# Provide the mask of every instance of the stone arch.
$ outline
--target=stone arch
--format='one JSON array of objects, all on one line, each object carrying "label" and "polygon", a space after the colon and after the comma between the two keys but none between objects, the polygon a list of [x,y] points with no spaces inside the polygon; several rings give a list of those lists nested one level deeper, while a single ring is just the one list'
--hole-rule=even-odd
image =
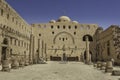
[{"label": "stone arch", "polygon": [[53,40],[54,45],[55,43],[55,41],[57,37],[58,36],[62,34],[66,34],[70,36],[72,39],[73,44],[75,44],[75,41],[73,35],[72,35],[69,33],[64,31],[62,32],[61,32],[56,35],[55,36]]},{"label": "stone arch", "polygon": [[93,37],[91,35],[87,34],[83,36],[83,41],[86,41],[85,37],[86,39],[86,36],[88,36],[88,40],[91,41],[93,41]]}]

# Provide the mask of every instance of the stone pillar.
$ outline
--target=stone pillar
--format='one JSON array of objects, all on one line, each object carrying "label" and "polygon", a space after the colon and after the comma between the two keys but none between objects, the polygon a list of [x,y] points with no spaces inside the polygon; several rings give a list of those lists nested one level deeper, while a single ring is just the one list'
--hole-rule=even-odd
[{"label": "stone pillar", "polygon": [[41,57],[44,58],[44,41],[42,39],[42,53]]},{"label": "stone pillar", "polygon": [[30,49],[29,54],[29,64],[33,64],[32,53],[33,55],[33,35],[31,33],[30,38],[30,44],[29,48],[30,46],[29,51]]},{"label": "stone pillar", "polygon": [[86,37],[86,63],[89,64],[90,63],[90,59],[89,46],[89,40],[87,35]]},{"label": "stone pillar", "polygon": [[107,61],[105,72],[112,72],[113,70],[113,68],[112,61]]},{"label": "stone pillar", "polygon": [[14,69],[18,69],[19,67],[19,63],[17,59],[15,59],[12,61],[11,68]]},{"label": "stone pillar", "polygon": [[97,63],[97,68],[99,68],[100,70],[101,66],[101,62],[99,60]]},{"label": "stone pillar", "polygon": [[40,59],[40,39],[38,39],[38,59]]},{"label": "stone pillar", "polygon": [[99,69],[104,70],[106,69],[106,62],[102,62],[101,64],[101,68]]},{"label": "stone pillar", "polygon": [[89,63],[91,63],[92,54],[89,54]]},{"label": "stone pillar", "polygon": [[8,71],[9,73],[10,69],[10,65],[9,54],[9,50],[10,50],[8,46],[7,46],[5,54],[6,54],[5,57],[4,61],[3,59],[2,62],[2,71]]},{"label": "stone pillar", "polygon": [[2,71],[6,71],[9,72],[10,70],[9,64],[9,60],[3,60],[2,63]]},{"label": "stone pillar", "polygon": [[47,62],[47,44],[45,42],[45,59]]},{"label": "stone pillar", "polygon": [[24,67],[25,65],[25,61],[23,59],[25,58],[22,57],[19,62],[19,67]]}]

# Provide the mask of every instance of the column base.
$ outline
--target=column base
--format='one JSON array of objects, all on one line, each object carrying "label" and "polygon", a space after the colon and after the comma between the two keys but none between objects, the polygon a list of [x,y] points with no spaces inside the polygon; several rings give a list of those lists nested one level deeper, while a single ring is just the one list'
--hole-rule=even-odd
[{"label": "column base", "polygon": [[113,68],[107,68],[106,67],[105,72],[110,72],[110,74],[113,70]]},{"label": "column base", "polygon": [[13,61],[11,65],[11,68],[14,69],[18,69],[19,67],[19,62],[17,61]]},{"label": "column base", "polygon": [[3,60],[2,65],[2,71],[9,72],[10,72],[9,61],[10,60]]}]

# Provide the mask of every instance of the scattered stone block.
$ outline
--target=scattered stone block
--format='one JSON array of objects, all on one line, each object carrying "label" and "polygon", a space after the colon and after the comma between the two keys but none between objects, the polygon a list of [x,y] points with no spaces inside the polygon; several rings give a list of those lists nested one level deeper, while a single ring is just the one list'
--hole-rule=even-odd
[{"label": "scattered stone block", "polygon": [[96,62],[93,66],[96,67],[97,67],[97,66]]},{"label": "scattered stone block", "polygon": [[10,60],[3,60],[2,65],[2,71],[9,72],[10,72],[9,61]]},{"label": "scattered stone block", "polygon": [[100,68],[101,66],[101,62],[98,61],[97,64],[97,68]]},{"label": "scattered stone block", "polygon": [[24,61],[20,61],[19,63],[19,67],[24,67],[25,65]]},{"label": "scattered stone block", "polygon": [[14,60],[11,65],[11,68],[14,69],[18,69],[19,67],[19,62],[16,60]]},{"label": "scattered stone block", "polygon": [[105,70],[106,68],[106,62],[103,62],[102,61],[100,70]]},{"label": "scattered stone block", "polygon": [[116,76],[120,76],[120,70],[113,70],[112,73],[112,75]]},{"label": "scattered stone block", "polygon": [[105,72],[112,72],[113,70],[113,68],[112,61],[108,61],[106,64],[106,67]]}]

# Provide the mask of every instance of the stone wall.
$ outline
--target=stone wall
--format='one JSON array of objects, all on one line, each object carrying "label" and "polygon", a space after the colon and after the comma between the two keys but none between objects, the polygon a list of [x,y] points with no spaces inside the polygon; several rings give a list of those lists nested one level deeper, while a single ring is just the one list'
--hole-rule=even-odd
[{"label": "stone wall", "polygon": [[95,34],[94,37],[95,41],[96,39],[95,46],[95,50],[94,57],[96,61],[107,61],[112,59],[113,58],[116,64],[119,64],[120,60],[119,58],[120,48],[120,27],[116,25],[111,25],[110,27],[105,30],[101,29],[98,28],[98,29]]},{"label": "stone wall", "polygon": [[[79,61],[82,53],[82,55],[84,55],[86,48],[86,43],[87,42],[83,41],[83,37],[86,35],[90,35],[92,37],[95,33],[95,32],[98,27],[98,25],[96,24],[83,24],[79,23],[76,21],[72,21],[69,17],[65,16],[62,16],[62,19],[61,17],[57,20],[52,20],[48,23],[37,23],[32,24],[33,30],[33,34],[35,37],[34,51],[36,51],[38,50],[40,55],[45,57],[47,54],[47,59],[50,60],[50,56],[58,57],[62,57],[63,53],[65,53],[68,55],[66,56],[77,57],[75,56],[79,57]],[[38,48],[38,43],[40,43],[40,45]],[[46,48],[48,49],[45,49],[45,45],[46,43]],[[40,42],[37,41],[40,39]],[[91,53],[93,52],[92,50]],[[35,53],[37,52],[33,52]]]},{"label": "stone wall", "polygon": [[[25,22],[23,18],[19,16],[19,14],[6,2],[4,1],[6,0],[0,0],[0,56],[1,57],[3,56],[1,55],[5,53],[1,52],[3,51],[3,47],[9,47],[9,57],[12,57],[10,58],[14,57],[25,58],[25,56],[28,61],[29,57],[29,52],[30,40],[31,28],[29,24]],[[8,43],[9,44],[4,44],[5,39]],[[2,59],[0,58],[0,60]]]}]

